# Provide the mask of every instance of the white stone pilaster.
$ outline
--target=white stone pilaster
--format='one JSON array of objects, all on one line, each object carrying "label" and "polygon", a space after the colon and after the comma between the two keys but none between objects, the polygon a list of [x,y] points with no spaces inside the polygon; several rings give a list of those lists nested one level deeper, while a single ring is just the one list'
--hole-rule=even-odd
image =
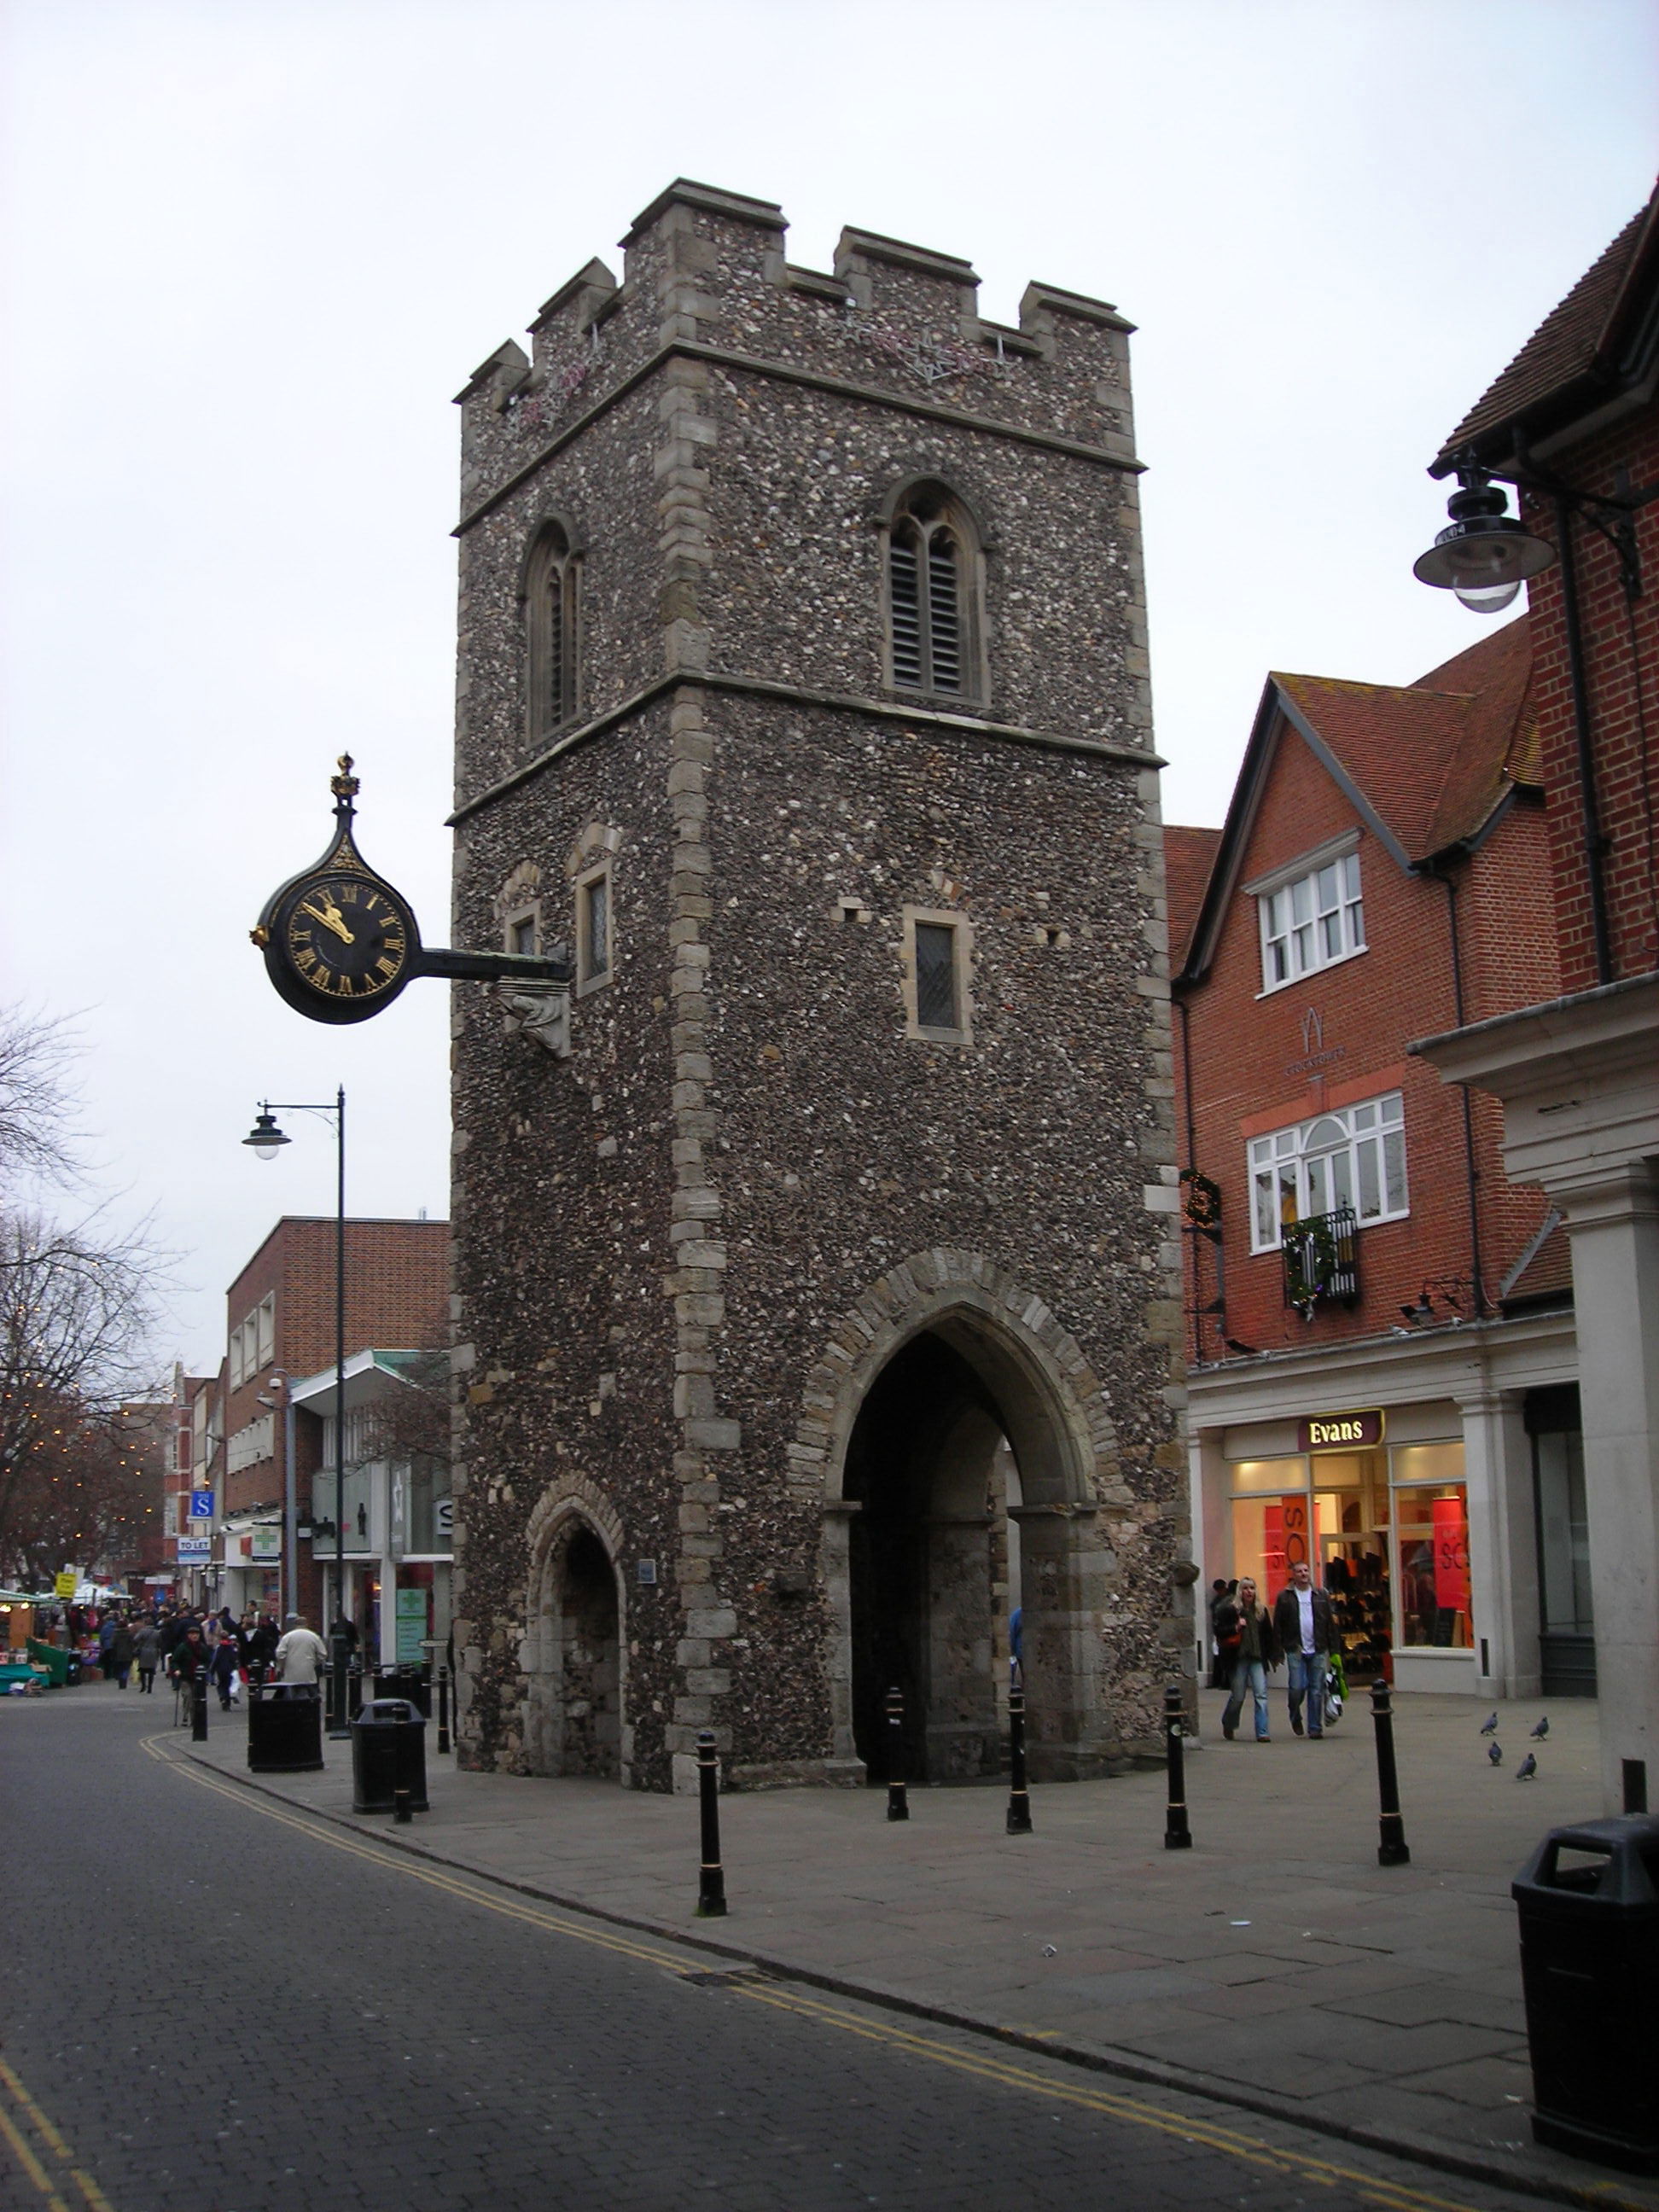
[{"label": "white stone pilaster", "polygon": [[1540,1688],[1538,1581],[1529,1449],[1519,1394],[1484,1389],[1459,1397],[1463,1431],[1469,1535],[1471,1603],[1479,1693],[1498,1698],[1534,1697]]}]

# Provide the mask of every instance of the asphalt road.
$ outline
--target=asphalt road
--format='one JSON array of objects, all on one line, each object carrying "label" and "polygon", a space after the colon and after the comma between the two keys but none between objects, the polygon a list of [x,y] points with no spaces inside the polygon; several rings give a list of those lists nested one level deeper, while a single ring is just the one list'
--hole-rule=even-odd
[{"label": "asphalt road", "polygon": [[385,1850],[368,1820],[360,1838],[179,1759],[169,1700],[90,1684],[40,1700],[0,1700],[0,1861],[5,1935],[0,1951],[0,2209],[10,2212],[311,2212],[321,2207],[534,2212],[816,2212],[862,2207],[1164,2212],[1164,2208],[1392,2206],[1399,2212],[1476,2212],[1534,2203],[1194,2100],[1182,2100],[799,1986],[710,1969],[710,1960]]}]

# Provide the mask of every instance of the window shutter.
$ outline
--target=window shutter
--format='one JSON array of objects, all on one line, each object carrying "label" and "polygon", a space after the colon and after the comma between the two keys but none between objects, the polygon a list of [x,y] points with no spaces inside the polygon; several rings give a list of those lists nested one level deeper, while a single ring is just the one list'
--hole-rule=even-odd
[{"label": "window shutter", "polygon": [[942,692],[961,690],[961,658],[958,580],[956,543],[946,532],[939,531],[930,539],[928,550],[928,638],[931,664],[931,688]]},{"label": "window shutter", "polygon": [[891,611],[893,679],[896,684],[920,687],[922,682],[921,632],[919,567],[915,546],[895,536],[890,545],[890,587]]},{"label": "window shutter", "polygon": [[950,926],[917,922],[915,929],[917,1021],[919,1028],[954,1030],[959,1027],[956,988],[955,930]]},{"label": "window shutter", "polygon": [[566,666],[563,574],[558,565],[550,559],[544,574],[543,617],[545,659],[541,697],[538,704],[543,729],[554,727],[563,718]]}]

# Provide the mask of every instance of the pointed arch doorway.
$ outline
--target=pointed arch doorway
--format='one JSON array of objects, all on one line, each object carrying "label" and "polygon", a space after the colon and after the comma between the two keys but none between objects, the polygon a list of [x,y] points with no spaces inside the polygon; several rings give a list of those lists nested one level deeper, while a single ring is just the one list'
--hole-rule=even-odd
[{"label": "pointed arch doorway", "polygon": [[995,1778],[1005,1758],[1012,1613],[1019,1609],[1033,1774],[1053,1780],[1101,1770],[1096,1510],[1082,1474],[1077,1437],[1054,1383],[1006,1329],[968,1307],[940,1314],[898,1345],[865,1389],[847,1436],[837,1520],[846,1536],[846,1656],[850,1749],[878,1779],[885,1775],[884,1701],[893,1686],[905,1696],[905,1756],[910,1778],[936,1783]]},{"label": "pointed arch doorway", "polygon": [[535,1650],[526,1653],[530,1686],[528,1744],[531,1771],[543,1774],[624,1779],[623,1662],[618,1579],[611,1551],[595,1528],[579,1514],[569,1514],[556,1527],[540,1561],[535,1610]]}]

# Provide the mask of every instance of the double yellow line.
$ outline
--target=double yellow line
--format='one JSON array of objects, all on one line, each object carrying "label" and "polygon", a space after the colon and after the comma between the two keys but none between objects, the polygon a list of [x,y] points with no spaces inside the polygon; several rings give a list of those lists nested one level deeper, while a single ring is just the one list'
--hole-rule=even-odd
[{"label": "double yellow line", "polygon": [[[786,1988],[776,1983],[738,1973],[722,1984],[736,1996],[902,2051],[981,2080],[1204,2147],[1245,2164],[1334,2189],[1340,2187],[1389,2212],[1474,2212],[1468,2204],[1302,2151],[1276,2145],[1204,2117],[1192,2117],[1105,2088],[1086,2077],[1071,2080],[1004,2057],[996,2049],[964,2046]],[[681,1975],[701,1970],[699,1960],[562,1913],[459,1877],[393,1850],[359,1840],[324,1822],[285,1809],[242,1784],[226,1782],[170,1753],[166,1735],[144,1741],[150,1755],[199,1785],[321,1843],[490,1911]],[[1609,2206],[1628,2205],[1629,2200],[1608,2195]]]},{"label": "double yellow line", "polygon": [[90,2176],[76,2162],[64,2138],[28,2092],[11,2066],[0,2059],[0,2138],[9,2147],[27,2180],[34,2186],[47,2212],[75,2212],[75,2192],[88,2212],[112,2212],[108,2199]]}]

